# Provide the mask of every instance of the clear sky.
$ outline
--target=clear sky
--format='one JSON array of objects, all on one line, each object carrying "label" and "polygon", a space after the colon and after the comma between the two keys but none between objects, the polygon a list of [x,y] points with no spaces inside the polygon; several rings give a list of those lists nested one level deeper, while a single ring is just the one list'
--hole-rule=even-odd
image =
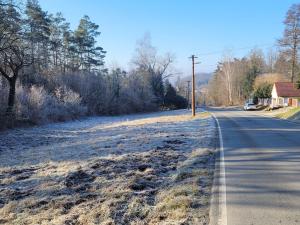
[{"label": "clear sky", "polygon": [[[190,64],[188,57],[192,54],[198,55],[201,63],[196,69],[200,72],[212,72],[221,58],[224,50],[229,49],[236,58],[244,55],[250,50],[241,48],[256,46],[266,50],[271,47],[282,34],[284,27],[282,22],[289,7],[298,1],[290,0],[168,0],[40,0],[41,7],[50,13],[61,12],[71,24],[72,29],[76,27],[81,17],[86,14],[90,17],[92,21],[100,25],[101,36],[99,38],[99,44],[107,51],[106,64],[109,66],[116,63],[125,69],[131,59],[138,39],[142,38],[147,31],[151,34],[153,44],[160,53],[173,52],[176,57],[176,67],[186,75],[190,73]],[[215,54],[205,54],[215,52]]]}]

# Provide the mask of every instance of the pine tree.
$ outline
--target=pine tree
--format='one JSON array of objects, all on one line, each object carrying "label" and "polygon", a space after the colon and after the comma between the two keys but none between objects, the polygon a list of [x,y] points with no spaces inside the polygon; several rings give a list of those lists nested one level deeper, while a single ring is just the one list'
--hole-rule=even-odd
[{"label": "pine tree", "polygon": [[246,74],[243,85],[243,90],[245,100],[246,99],[250,97],[253,91],[253,85],[256,77],[264,72],[266,67],[266,64],[264,60],[263,53],[259,50],[254,49],[254,50],[251,51],[248,61],[248,66]]},{"label": "pine tree", "polygon": [[75,30],[74,34],[75,42],[77,46],[77,51],[79,59],[79,68],[86,70],[90,72],[93,70],[97,70],[98,67],[103,65],[103,60],[105,52],[102,47],[96,46],[97,42],[96,39],[100,34],[99,30],[98,32],[99,27],[98,25],[92,22],[88,16],[84,16],[80,21],[78,28]]},{"label": "pine tree", "polygon": [[65,26],[65,19],[60,12],[55,15],[56,16],[50,15],[50,22],[51,20],[50,29],[50,38],[49,36],[50,42],[50,49],[52,53],[52,63],[55,68],[57,68],[59,65],[62,69],[62,56],[63,38],[63,34]]},{"label": "pine tree", "polygon": [[25,11],[27,18],[28,32],[26,33],[27,39],[30,43],[31,49],[31,59],[33,63],[33,67],[34,71],[37,67],[40,71],[43,68],[48,68],[49,56],[48,48],[49,44],[50,30],[50,20],[46,12],[42,10],[37,0],[28,0],[26,6],[26,11]]},{"label": "pine tree", "polygon": [[20,33],[22,22],[19,12],[15,9],[15,6],[14,1],[10,1],[10,3],[8,3],[2,0],[0,0],[0,52],[9,49],[10,46],[14,44],[14,42],[18,41],[19,37],[18,34]]}]

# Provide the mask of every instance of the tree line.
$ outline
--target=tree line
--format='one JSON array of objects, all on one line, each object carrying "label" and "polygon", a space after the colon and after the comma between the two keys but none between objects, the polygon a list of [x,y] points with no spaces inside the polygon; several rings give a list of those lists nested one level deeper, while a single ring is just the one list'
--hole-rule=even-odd
[{"label": "tree line", "polygon": [[215,72],[207,87],[207,90],[205,96],[206,103],[213,105],[235,105],[240,104],[249,99],[266,98],[270,98],[273,83],[279,81],[284,81],[293,82],[298,88],[300,85],[300,62],[299,58],[300,38],[300,4],[293,4],[287,12],[284,22],[285,28],[283,33],[283,37],[276,42],[276,48],[271,48],[265,55],[261,49],[253,49],[247,56],[240,58],[235,58],[229,53],[226,52],[221,62],[219,62]]},{"label": "tree line", "polygon": [[138,43],[132,62],[133,66],[128,72],[117,67],[108,69],[104,63],[106,51],[97,42],[100,35],[99,26],[86,15],[81,18],[76,29],[72,30],[70,25],[61,13],[51,14],[43,10],[37,0],[18,1],[14,0],[0,0],[0,121],[2,126],[8,122],[10,126],[15,122],[24,122],[39,123],[49,121],[59,121],[76,118],[85,115],[121,114],[128,113],[153,111],[163,108],[177,108],[183,107],[187,104],[185,99],[179,96],[173,86],[167,80],[170,75],[170,67],[174,62],[174,57],[170,54],[158,55],[157,50],[152,46],[150,38],[146,37]]}]

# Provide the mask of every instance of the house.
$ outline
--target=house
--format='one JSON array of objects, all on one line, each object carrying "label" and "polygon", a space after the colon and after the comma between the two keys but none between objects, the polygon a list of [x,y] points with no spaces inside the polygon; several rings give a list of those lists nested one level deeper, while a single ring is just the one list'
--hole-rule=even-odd
[{"label": "house", "polygon": [[277,82],[275,83],[274,83],[272,91],[272,98],[271,107],[275,107],[282,106],[280,107],[289,106],[299,106],[300,93],[300,89],[297,89],[293,83],[291,82]]}]

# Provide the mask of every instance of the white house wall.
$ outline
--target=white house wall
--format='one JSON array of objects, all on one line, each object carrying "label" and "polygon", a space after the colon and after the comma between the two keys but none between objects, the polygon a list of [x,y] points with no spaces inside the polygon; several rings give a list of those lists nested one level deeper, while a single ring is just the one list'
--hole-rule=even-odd
[{"label": "white house wall", "polygon": [[276,89],[275,84],[273,85],[272,94],[272,98],[278,98],[277,92]]}]

